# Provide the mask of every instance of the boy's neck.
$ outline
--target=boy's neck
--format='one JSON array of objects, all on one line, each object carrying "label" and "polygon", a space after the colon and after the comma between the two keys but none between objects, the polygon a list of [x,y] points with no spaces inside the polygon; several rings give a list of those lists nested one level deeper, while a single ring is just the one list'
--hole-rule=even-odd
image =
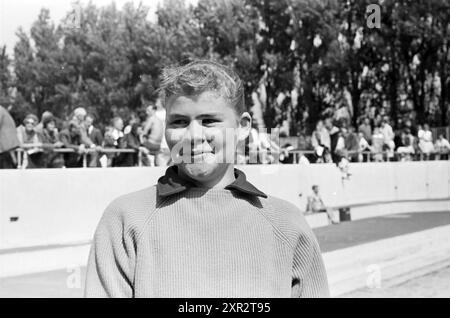
[{"label": "boy's neck", "polygon": [[179,176],[190,181],[200,188],[205,188],[210,189],[214,188],[218,189],[222,189],[234,182],[236,179],[234,172],[234,165],[230,164],[220,173],[218,177],[217,177],[212,180],[204,182],[197,181],[190,178],[179,170]]}]

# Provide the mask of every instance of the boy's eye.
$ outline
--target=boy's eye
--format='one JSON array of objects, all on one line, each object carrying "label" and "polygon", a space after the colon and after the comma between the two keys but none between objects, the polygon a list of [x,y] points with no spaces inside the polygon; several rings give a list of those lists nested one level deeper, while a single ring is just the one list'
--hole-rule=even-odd
[{"label": "boy's eye", "polygon": [[189,122],[187,120],[183,119],[175,119],[170,122],[171,126],[175,126],[179,127],[188,126],[189,124]]},{"label": "boy's eye", "polygon": [[220,122],[220,120],[212,118],[207,118],[209,119],[202,119],[202,124],[205,125],[210,125]]}]

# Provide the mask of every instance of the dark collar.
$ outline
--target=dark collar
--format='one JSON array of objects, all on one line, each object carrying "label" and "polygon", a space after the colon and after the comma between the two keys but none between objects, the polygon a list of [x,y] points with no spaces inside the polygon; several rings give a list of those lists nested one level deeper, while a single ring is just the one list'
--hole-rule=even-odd
[{"label": "dark collar", "polygon": [[[157,191],[158,195],[162,197],[166,197],[174,194],[182,192],[190,188],[196,187],[195,185],[187,180],[182,179],[178,174],[178,167],[174,166],[170,166],[166,171],[165,175],[161,177],[158,181],[157,186]],[[247,194],[267,198],[267,195],[259,190],[246,180],[245,174],[241,171],[237,169],[234,169],[236,180],[224,188],[230,190],[235,190]]]}]

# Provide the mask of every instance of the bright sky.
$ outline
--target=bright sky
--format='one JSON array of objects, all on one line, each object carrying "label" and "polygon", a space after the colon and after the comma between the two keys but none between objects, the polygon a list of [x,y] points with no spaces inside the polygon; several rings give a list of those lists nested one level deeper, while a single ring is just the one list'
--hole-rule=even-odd
[{"label": "bright sky", "polygon": [[[32,24],[37,18],[41,8],[45,7],[50,10],[51,17],[57,24],[62,19],[71,8],[74,0],[0,0],[0,47],[6,44],[8,53],[12,54],[14,45],[17,40],[16,31],[21,25],[28,34]],[[152,13],[156,10],[158,3],[165,0],[114,0],[119,9],[127,2],[132,2],[137,5],[141,2],[150,8],[149,18],[154,17]],[[113,0],[92,0],[93,3],[98,6],[103,6],[113,2]],[[185,0],[186,3],[196,3],[198,0]],[[83,5],[87,4],[90,0],[80,0]]]}]

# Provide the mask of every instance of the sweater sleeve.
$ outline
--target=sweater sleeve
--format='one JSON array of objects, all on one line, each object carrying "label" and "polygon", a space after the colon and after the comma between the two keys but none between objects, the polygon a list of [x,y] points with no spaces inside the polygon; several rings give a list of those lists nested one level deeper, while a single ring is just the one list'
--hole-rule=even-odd
[{"label": "sweater sleeve", "polygon": [[318,243],[312,231],[303,218],[304,226],[301,227],[305,230],[300,233],[294,252],[292,286],[292,297],[310,298],[329,297],[329,289],[326,271],[325,268]]},{"label": "sweater sleeve", "polygon": [[85,297],[133,297],[134,293],[133,290],[135,255],[135,242],[124,221],[124,217],[119,204],[113,202],[107,208],[97,228],[91,249],[88,262],[86,278]]}]

